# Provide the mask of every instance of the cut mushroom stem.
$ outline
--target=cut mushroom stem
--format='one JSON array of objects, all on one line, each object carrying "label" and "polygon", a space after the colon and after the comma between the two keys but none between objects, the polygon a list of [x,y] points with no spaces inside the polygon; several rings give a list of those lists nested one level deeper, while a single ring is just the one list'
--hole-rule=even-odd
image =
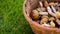
[{"label": "cut mushroom stem", "polygon": [[40,15],[48,15],[48,12],[39,12]]},{"label": "cut mushroom stem", "polygon": [[51,7],[54,13],[56,13],[56,9],[52,6]]},{"label": "cut mushroom stem", "polygon": [[49,6],[47,8],[48,13],[52,16],[55,17],[56,16],[55,13],[54,14]]},{"label": "cut mushroom stem", "polygon": [[49,27],[50,27],[50,24],[46,24],[46,23],[45,21],[43,25],[42,23],[42,26]]}]

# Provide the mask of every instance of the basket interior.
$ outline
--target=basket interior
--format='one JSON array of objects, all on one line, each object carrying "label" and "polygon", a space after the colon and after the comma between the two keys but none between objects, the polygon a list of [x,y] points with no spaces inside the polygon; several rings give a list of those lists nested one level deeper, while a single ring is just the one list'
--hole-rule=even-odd
[{"label": "basket interior", "polygon": [[[25,3],[26,10],[26,14],[30,17],[30,14],[33,9],[37,8],[37,7],[39,3],[37,2],[42,1],[54,2],[60,2],[60,0],[27,0],[26,5]],[[30,18],[30,19],[31,19],[32,18]]]}]

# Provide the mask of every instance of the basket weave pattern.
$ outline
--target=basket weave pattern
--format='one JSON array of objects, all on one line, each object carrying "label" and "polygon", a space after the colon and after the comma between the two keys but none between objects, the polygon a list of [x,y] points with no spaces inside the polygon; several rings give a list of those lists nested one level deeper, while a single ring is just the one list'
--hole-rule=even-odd
[{"label": "basket weave pattern", "polygon": [[[29,23],[33,31],[35,34],[60,34],[60,29],[57,28],[48,28],[48,27],[42,27],[41,25],[32,20],[30,17],[30,12],[35,8],[38,6],[38,2],[39,0],[25,0],[23,5],[23,12],[26,19]],[[57,0],[57,1],[60,1],[60,0]],[[54,0],[52,0],[53,2]],[[49,1],[49,0],[48,1]],[[51,0],[50,0],[51,1]],[[56,1],[56,0],[55,0]]]}]

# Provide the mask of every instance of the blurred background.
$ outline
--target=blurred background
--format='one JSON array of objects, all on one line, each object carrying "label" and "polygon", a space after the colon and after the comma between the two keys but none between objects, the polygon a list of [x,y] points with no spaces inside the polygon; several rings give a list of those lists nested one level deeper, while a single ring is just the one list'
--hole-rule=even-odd
[{"label": "blurred background", "polygon": [[22,11],[22,8],[24,0],[0,0],[0,34],[33,34],[33,33],[28,23],[25,19]]}]

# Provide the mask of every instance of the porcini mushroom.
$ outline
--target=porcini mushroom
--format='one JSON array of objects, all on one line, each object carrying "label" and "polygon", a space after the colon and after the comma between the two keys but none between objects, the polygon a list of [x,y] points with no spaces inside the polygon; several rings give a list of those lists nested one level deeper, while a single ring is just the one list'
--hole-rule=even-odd
[{"label": "porcini mushroom", "polygon": [[56,18],[59,19],[60,19],[60,12],[58,10],[56,13]]},{"label": "porcini mushroom", "polygon": [[49,20],[50,21],[54,21],[56,19],[54,17],[50,17]]},{"label": "porcini mushroom", "polygon": [[48,20],[47,18],[43,18],[42,20],[41,18],[40,24],[43,24],[45,21],[47,24]]},{"label": "porcini mushroom", "polygon": [[52,20],[50,23],[50,27],[54,28],[55,26],[55,24]]},{"label": "porcini mushroom", "polygon": [[50,2],[49,5],[51,6],[55,6],[57,5],[53,2]]},{"label": "porcini mushroom", "polygon": [[48,13],[52,16],[55,17],[56,15],[56,14],[52,12],[51,8],[48,6],[47,9]]},{"label": "porcini mushroom", "polygon": [[55,17],[55,13],[53,13],[51,7],[50,9],[49,5],[47,1],[44,2],[45,7],[47,7],[47,10],[49,14]]},{"label": "porcini mushroom", "polygon": [[31,13],[32,20],[33,19],[38,19],[39,18],[39,14],[37,10],[33,10]]},{"label": "porcini mushroom", "polygon": [[52,2],[48,4],[51,6],[51,7],[54,13],[56,13],[56,10],[54,6],[56,5],[54,4],[56,3]]}]

